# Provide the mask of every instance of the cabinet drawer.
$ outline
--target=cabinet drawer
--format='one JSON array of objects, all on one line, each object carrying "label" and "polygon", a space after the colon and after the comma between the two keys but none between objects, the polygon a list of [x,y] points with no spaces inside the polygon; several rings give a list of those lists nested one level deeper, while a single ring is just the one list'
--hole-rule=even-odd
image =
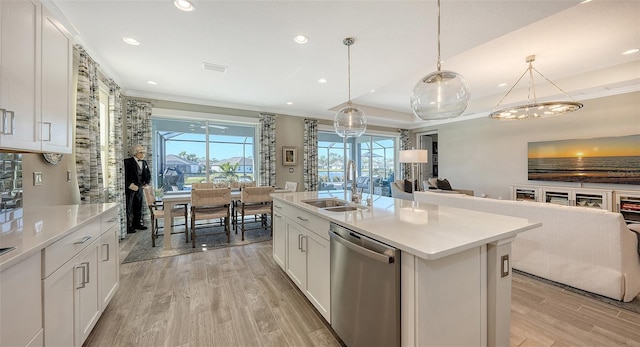
[{"label": "cabinet drawer", "polygon": [[43,251],[43,279],[48,276],[94,241],[100,236],[101,230],[100,220],[95,218],[87,225],[73,232],[62,239],[47,247]]},{"label": "cabinet drawer", "polygon": [[300,225],[305,227],[319,236],[327,240],[329,239],[328,233],[329,227],[329,221],[298,208],[292,206],[287,204],[281,204],[282,208],[278,208],[274,209],[283,214],[290,220],[295,222]]},{"label": "cabinet drawer", "polygon": [[104,213],[101,217],[101,233],[103,233],[108,230],[115,225],[119,224],[118,208],[116,208]]}]

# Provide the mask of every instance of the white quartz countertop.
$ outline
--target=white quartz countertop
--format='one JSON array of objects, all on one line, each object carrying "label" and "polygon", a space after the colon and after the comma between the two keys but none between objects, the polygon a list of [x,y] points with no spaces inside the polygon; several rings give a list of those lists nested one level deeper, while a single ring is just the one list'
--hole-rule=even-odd
[{"label": "white quartz countertop", "polygon": [[7,222],[2,224],[3,228],[0,232],[0,247],[15,247],[17,249],[0,256],[0,271],[5,269],[27,258],[81,227],[93,218],[117,207],[117,203],[101,203],[99,204],[65,205],[32,208],[26,207],[10,212],[14,214]]},{"label": "white quartz countertop", "polygon": [[[303,200],[333,197],[339,199],[345,199],[344,191],[327,191],[323,192],[276,193],[272,194],[273,199],[295,206],[333,222],[414,255],[429,260],[437,259],[485,244],[514,237],[521,232],[541,226],[540,222],[519,218],[423,203],[372,195],[373,206],[358,211],[340,212],[332,212],[304,203]],[[370,196],[364,193],[363,201]]]}]

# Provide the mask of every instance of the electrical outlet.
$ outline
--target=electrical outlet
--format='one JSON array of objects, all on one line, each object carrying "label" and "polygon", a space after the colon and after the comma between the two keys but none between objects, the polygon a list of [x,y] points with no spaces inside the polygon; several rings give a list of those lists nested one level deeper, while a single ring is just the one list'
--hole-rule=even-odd
[{"label": "electrical outlet", "polygon": [[42,172],[34,172],[33,174],[34,186],[39,186],[43,184],[43,176]]},{"label": "electrical outlet", "polygon": [[69,170],[67,170],[67,182],[71,182],[71,171]]}]

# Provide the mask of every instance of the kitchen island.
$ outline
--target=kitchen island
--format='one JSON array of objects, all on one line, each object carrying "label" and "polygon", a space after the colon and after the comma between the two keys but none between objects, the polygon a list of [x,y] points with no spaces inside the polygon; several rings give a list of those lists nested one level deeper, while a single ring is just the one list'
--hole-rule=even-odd
[{"label": "kitchen island", "polygon": [[[354,211],[336,212],[309,204],[308,201],[333,198],[343,200],[346,195],[341,191],[323,192],[277,193],[272,195],[274,200],[274,257],[276,261],[329,323],[331,304],[329,280],[329,243],[328,226],[332,222],[394,247],[402,251],[401,270],[401,346],[441,346],[446,345],[509,346],[511,274],[510,264],[511,242],[518,233],[538,227],[540,223],[524,219],[377,196],[371,196],[373,203],[370,207],[362,206]],[[350,192],[345,198],[350,201]]]}]

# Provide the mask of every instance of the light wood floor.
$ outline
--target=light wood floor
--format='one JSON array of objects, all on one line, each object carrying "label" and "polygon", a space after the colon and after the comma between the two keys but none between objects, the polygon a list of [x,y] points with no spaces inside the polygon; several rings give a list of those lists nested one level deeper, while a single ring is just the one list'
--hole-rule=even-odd
[{"label": "light wood floor", "polygon": [[[341,346],[330,329],[272,259],[271,254],[271,241],[121,265],[120,289],[85,342],[85,346],[248,346]],[[511,337],[511,346],[640,346],[640,315],[606,304],[515,273],[513,279]],[[139,232],[121,243],[121,260],[125,256],[135,240],[149,235]]]}]

